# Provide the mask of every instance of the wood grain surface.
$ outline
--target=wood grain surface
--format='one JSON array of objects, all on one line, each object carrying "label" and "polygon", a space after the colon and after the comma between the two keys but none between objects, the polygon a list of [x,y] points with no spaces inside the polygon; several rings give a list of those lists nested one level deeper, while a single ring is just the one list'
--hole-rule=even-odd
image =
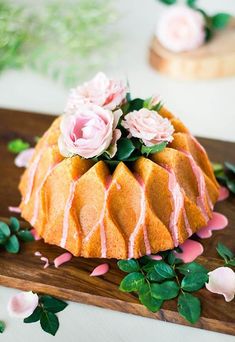
[{"label": "wood grain surface", "polygon": [[213,38],[207,43],[195,50],[187,52],[177,53],[172,52],[164,48],[160,43],[156,37],[152,39],[149,55],[150,64],[158,71],[179,79],[206,79],[231,76],[235,75],[235,18],[227,28],[217,32]]},{"label": "wood grain surface", "polygon": [[[178,315],[175,300],[167,301],[158,313],[151,313],[144,306],[140,304],[135,294],[123,293],[117,289],[124,274],[117,268],[115,260],[109,260],[110,270],[107,274],[101,277],[90,277],[89,275],[93,268],[105,261],[100,259],[73,258],[71,261],[57,269],[53,265],[44,270],[40,258],[34,256],[34,251],[39,251],[51,261],[63,252],[61,248],[48,245],[41,240],[36,242],[22,244],[21,252],[17,255],[8,254],[1,249],[0,254],[0,284],[6,286],[24,290],[30,290],[45,293],[65,299],[84,303],[106,308],[184,325],[191,325]],[[8,141],[14,138],[21,138],[33,144],[35,136],[40,136],[48,127],[53,120],[53,116],[20,112],[11,110],[0,109],[0,158],[1,162],[0,173],[0,220],[7,221],[12,214],[8,212],[8,206],[17,206],[21,198],[17,188],[20,176],[23,170],[14,166],[14,155],[8,152],[6,146]],[[196,327],[235,335],[235,301],[226,304],[222,296],[210,293],[205,288],[196,293],[202,302],[202,316],[199,322],[193,326]],[[216,251],[216,245],[220,241],[234,250],[235,214],[235,198],[231,196],[228,200],[217,204],[215,210],[225,214],[229,219],[229,225],[227,229],[213,232],[213,238],[202,240],[206,252],[197,260],[205,265],[211,270],[223,264]],[[208,139],[200,139],[207,150],[212,161],[221,162],[228,160],[235,163],[235,144],[226,142]],[[22,222],[22,226],[30,227],[27,223]]]}]

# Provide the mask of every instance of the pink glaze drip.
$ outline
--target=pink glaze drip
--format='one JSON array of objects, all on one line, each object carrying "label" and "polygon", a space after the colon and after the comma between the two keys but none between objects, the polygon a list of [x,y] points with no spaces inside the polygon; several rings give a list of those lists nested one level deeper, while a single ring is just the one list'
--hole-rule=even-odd
[{"label": "pink glaze drip", "polygon": [[121,190],[121,186],[117,181],[115,178],[113,181],[116,186],[117,190]]},{"label": "pink glaze drip", "polygon": [[101,211],[99,220],[98,221],[89,233],[85,238],[84,241],[87,242],[89,241],[91,237],[98,228],[99,226],[100,228],[101,248],[101,257],[104,258],[105,258],[107,253],[106,238],[105,227],[104,223],[105,213],[109,192],[112,182],[112,177],[111,175],[107,177],[106,182],[104,196],[104,203]]},{"label": "pink glaze drip", "polygon": [[49,267],[49,262],[48,258],[44,257],[41,257],[40,260],[44,262],[45,262],[45,264],[43,268],[45,269],[45,268]]},{"label": "pink glaze drip", "polygon": [[77,183],[78,182],[73,180],[70,185],[69,195],[67,199],[64,212],[63,225],[62,236],[61,240],[60,245],[62,248],[65,248],[68,234],[69,224],[69,215],[73,200],[74,196],[75,188]]},{"label": "pink glaze drip", "polygon": [[71,260],[72,259],[72,255],[68,252],[62,254],[61,255],[54,259],[54,264],[57,269],[60,265],[61,265]]},{"label": "pink glaze drip", "polygon": [[145,201],[145,185],[143,181],[140,176],[137,173],[135,176],[137,180],[140,185],[141,192],[140,209],[140,213],[139,218],[133,231],[129,239],[128,254],[128,258],[133,258],[134,256],[134,248],[135,240],[142,226],[143,231],[145,248],[146,250],[146,255],[152,254],[151,253],[151,248],[150,243],[148,238],[147,229],[145,223],[146,204]]},{"label": "pink glaze drip", "polygon": [[159,255],[149,255],[149,258],[153,260],[158,260],[156,261],[162,260],[162,257]]},{"label": "pink glaze drip", "polygon": [[33,187],[35,175],[37,168],[44,151],[42,148],[32,163],[29,169],[29,178],[28,182],[27,191],[24,199],[24,203],[27,204],[29,202],[31,195]]},{"label": "pink glaze drip", "polygon": [[18,207],[9,206],[8,209],[10,212],[19,213],[21,213],[21,209]]},{"label": "pink glaze drip", "polygon": [[201,243],[198,242],[190,239],[187,239],[183,244],[179,246],[182,250],[183,251],[182,253],[174,252],[176,257],[180,259],[185,263],[188,263],[193,261],[199,256],[203,253],[204,249]]},{"label": "pink glaze drip", "polygon": [[208,200],[208,204],[213,207],[213,206],[209,198],[208,193],[206,188],[205,179],[203,174],[200,168],[196,163],[191,154],[187,151],[185,151],[181,150],[181,152],[185,154],[188,158],[190,162],[193,172],[197,180],[198,188],[198,192],[199,194],[197,198],[197,204],[200,209],[202,214],[207,222],[209,219],[207,212],[206,205],[206,196]]},{"label": "pink glaze drip", "polygon": [[206,155],[206,152],[204,148],[199,142],[193,135],[190,135],[191,139],[192,139],[199,150],[205,155]]},{"label": "pink glaze drip", "polygon": [[228,224],[228,219],[223,215],[219,213],[215,212],[213,212],[213,215],[206,226],[200,229],[197,233],[197,235],[201,238],[208,238],[212,236],[212,231],[215,230],[221,230],[225,228]]},{"label": "pink glaze drip", "polygon": [[36,230],[36,228],[35,230],[34,228],[30,230],[31,233],[36,241],[40,240],[41,239],[42,239],[38,234]]},{"label": "pink glaze drip", "polygon": [[219,192],[219,196],[218,201],[222,201],[227,199],[229,196],[229,191],[226,187],[222,186],[221,185]]},{"label": "pink glaze drip", "polygon": [[58,164],[53,164],[55,165],[50,166],[45,175],[41,183],[38,188],[37,188],[35,192],[35,196],[34,209],[32,218],[30,222],[31,225],[34,226],[37,220],[39,209],[39,199],[40,193],[47,179],[52,172]]},{"label": "pink glaze drip", "polygon": [[102,264],[94,268],[94,269],[90,275],[91,276],[100,276],[106,274],[109,270],[109,265],[107,263],[103,263],[105,264]]},{"label": "pink glaze drip", "polygon": [[36,256],[42,256],[42,254],[38,251],[37,251],[33,254]]},{"label": "pink glaze drip", "polygon": [[184,206],[184,196],[182,191],[181,191],[179,183],[177,181],[176,176],[173,170],[166,165],[162,165],[167,171],[169,176],[168,187],[170,192],[172,196],[173,204],[173,210],[170,217],[169,228],[171,232],[173,240],[174,246],[178,246],[179,241],[178,240],[178,232],[179,230],[178,223],[181,211],[183,214],[186,229],[189,235],[192,235],[192,231],[190,227],[189,223]]}]

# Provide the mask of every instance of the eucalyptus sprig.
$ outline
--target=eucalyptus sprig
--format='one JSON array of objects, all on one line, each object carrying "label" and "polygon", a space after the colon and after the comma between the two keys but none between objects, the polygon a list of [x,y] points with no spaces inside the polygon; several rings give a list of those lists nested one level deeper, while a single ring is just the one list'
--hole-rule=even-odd
[{"label": "eucalyptus sprig", "polygon": [[13,217],[11,217],[9,223],[9,225],[4,222],[0,221],[0,247],[4,247],[6,251],[13,254],[17,254],[19,252],[20,248],[20,241],[26,242],[30,241],[34,241],[34,238],[32,234],[29,230],[22,229],[20,228],[20,224],[17,218]]},{"label": "eucalyptus sprig", "polygon": [[65,302],[48,295],[38,295],[39,297],[39,303],[32,314],[28,317],[24,319],[24,323],[33,323],[39,321],[40,321],[41,328],[46,332],[54,336],[58,330],[59,326],[59,321],[57,315],[55,314],[62,311],[69,305]]},{"label": "eucalyptus sprig", "polygon": [[220,163],[212,163],[212,165],[214,172],[215,176],[219,182],[223,185],[225,185],[234,195],[235,193],[235,164],[229,162],[225,162],[224,165]]},{"label": "eucalyptus sprig", "polygon": [[162,260],[153,260],[147,256],[143,257],[138,260],[132,259],[118,261],[118,267],[123,271],[129,273],[123,279],[120,284],[120,290],[126,292],[137,292],[140,302],[147,307],[151,312],[158,312],[165,301],[178,297],[178,301],[177,308],[180,315],[192,324],[196,323],[200,317],[201,311],[201,305],[200,301],[197,297],[192,295],[192,293],[202,288],[208,280],[208,270],[203,266],[195,262],[184,264],[181,260],[176,258],[173,251],[168,251],[161,254],[163,258]]}]

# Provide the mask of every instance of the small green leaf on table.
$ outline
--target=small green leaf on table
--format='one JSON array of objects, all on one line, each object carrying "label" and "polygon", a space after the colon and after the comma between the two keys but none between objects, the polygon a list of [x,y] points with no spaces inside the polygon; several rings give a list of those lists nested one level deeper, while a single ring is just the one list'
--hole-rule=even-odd
[{"label": "small green leaf on table", "polygon": [[0,222],[0,244],[4,243],[6,239],[10,236],[10,232],[11,233],[9,228],[7,224],[3,222]]},{"label": "small green leaf on table", "polygon": [[14,217],[11,217],[10,220],[9,227],[11,231],[15,233],[19,231],[20,227],[20,224],[18,219]]},{"label": "small green leaf on table", "polygon": [[8,239],[4,245],[5,248],[7,252],[15,254],[18,253],[20,248],[19,241],[16,235],[11,235],[9,239]]},{"label": "small green leaf on table", "polygon": [[20,230],[17,234],[17,235],[19,238],[21,240],[25,242],[33,241],[35,240],[33,235],[32,234],[29,230]]},{"label": "small green leaf on table", "polygon": [[57,317],[54,313],[46,311],[43,311],[43,312],[40,318],[40,323],[43,330],[48,333],[54,336],[55,336],[56,333],[59,327],[59,321]]},{"label": "small green leaf on table", "polygon": [[29,316],[24,319],[24,323],[33,323],[39,321],[41,316],[43,312],[43,309],[41,307],[37,306],[33,313]]},{"label": "small green leaf on table", "polygon": [[151,288],[153,286],[146,283],[143,283],[139,288],[139,299],[141,303],[147,307],[150,311],[155,312],[159,311],[160,308],[163,302],[162,300],[156,299],[153,297]]},{"label": "small green leaf on table", "polygon": [[119,269],[120,269],[125,272],[129,273],[131,272],[135,272],[140,270],[140,267],[138,261],[134,259],[130,259],[128,260],[120,260],[117,262]]},{"label": "small green leaf on table", "polygon": [[194,273],[190,273],[186,275],[183,279],[181,283],[181,288],[186,291],[191,292],[196,291],[202,288],[208,280],[208,276],[206,273],[202,272],[198,272]]},{"label": "small green leaf on table", "polygon": [[40,297],[40,301],[43,305],[43,307],[44,309],[53,313],[57,313],[64,310],[67,306],[68,304],[65,302],[61,300],[55,298],[48,295],[45,295]]},{"label": "small green leaf on table", "polygon": [[10,141],[8,144],[8,150],[13,153],[16,154],[17,154],[25,150],[30,147],[29,143],[25,142],[21,139],[17,139]]},{"label": "small green leaf on table", "polygon": [[201,312],[201,305],[199,299],[188,293],[183,293],[179,295],[178,300],[178,310],[179,314],[189,322],[193,324],[197,322],[199,320]]},{"label": "small green leaf on table", "polygon": [[163,261],[158,261],[154,266],[155,271],[161,276],[166,279],[170,279],[176,276],[174,269],[169,265]]},{"label": "small green leaf on table", "polygon": [[119,289],[124,292],[127,292],[138,291],[139,287],[145,282],[144,276],[142,273],[138,272],[132,272],[134,273],[129,273],[121,282]]},{"label": "small green leaf on table", "polygon": [[226,168],[230,171],[235,174],[235,164],[233,164],[229,162],[225,162],[224,165],[225,163]]},{"label": "small green leaf on table", "polygon": [[5,323],[2,321],[0,321],[0,333],[3,333],[5,329]]},{"label": "small green leaf on table", "polygon": [[216,248],[216,249],[218,253],[225,261],[226,262],[231,259],[233,259],[234,256],[232,251],[227,247],[223,244],[219,242]]},{"label": "small green leaf on table", "polygon": [[207,274],[208,273],[207,269],[203,266],[195,262],[190,262],[192,263],[187,263],[177,266],[177,268],[181,274],[186,275],[190,273],[196,273],[198,272]]},{"label": "small green leaf on table", "polygon": [[175,298],[178,294],[180,289],[178,284],[174,281],[165,281],[164,283],[158,284],[155,283],[151,285],[152,292],[152,296],[156,299],[163,300],[167,300]]},{"label": "small green leaf on table", "polygon": [[161,2],[167,5],[171,5],[176,3],[178,1],[176,0],[160,0]]},{"label": "small green leaf on table", "polygon": [[226,27],[229,22],[229,21],[231,17],[232,16],[227,13],[219,13],[213,16],[212,15],[211,21],[212,27],[215,29],[222,29]]}]

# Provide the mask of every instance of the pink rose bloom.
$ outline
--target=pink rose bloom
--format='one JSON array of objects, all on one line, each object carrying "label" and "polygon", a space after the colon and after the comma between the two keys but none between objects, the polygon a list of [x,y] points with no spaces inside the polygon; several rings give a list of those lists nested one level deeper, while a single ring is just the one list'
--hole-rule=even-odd
[{"label": "pink rose bloom", "polygon": [[31,315],[34,311],[38,305],[38,295],[33,293],[34,292],[31,291],[27,292],[22,292],[18,293],[10,298],[9,302],[7,307],[9,315],[12,317],[23,318],[25,318]]},{"label": "pink rose bloom", "polygon": [[172,134],[173,136],[174,129],[169,120],[160,116],[156,111],[152,111],[143,107],[140,111],[134,111],[127,114],[122,122],[122,126],[129,131],[129,137],[133,137],[140,138],[146,146],[152,146],[162,142],[171,142],[173,139]]},{"label": "pink rose bloom", "polygon": [[208,273],[209,278],[209,282],[205,284],[206,287],[210,292],[223,295],[226,301],[228,302],[233,300],[234,299],[235,291],[235,275],[234,271],[230,268],[226,267],[219,267],[213,271]]},{"label": "pink rose bloom", "polygon": [[106,109],[113,110],[122,104],[125,100],[127,91],[127,87],[123,81],[110,79],[103,73],[99,72],[93,79],[74,89],[72,89],[68,101],[65,111],[66,114],[74,114],[81,104],[86,103],[90,103],[98,105]]},{"label": "pink rose bloom", "polygon": [[160,18],[156,30],[156,35],[159,40],[164,47],[172,51],[176,52],[187,51],[195,49],[199,47],[204,43],[205,39],[205,21],[203,16],[201,13],[186,6],[180,5],[170,6]]},{"label": "pink rose bloom", "polygon": [[64,115],[61,122],[60,128],[61,130],[61,134],[58,142],[60,151],[63,156],[68,157],[75,155],[78,155],[85,158],[92,158],[100,155],[105,151],[109,152],[111,150],[110,154],[111,158],[116,152],[116,143],[121,135],[120,129],[115,129],[122,114],[120,109],[114,112],[103,108],[93,104],[84,104],[79,107],[74,115]]},{"label": "pink rose bloom", "polygon": [[29,163],[32,158],[35,151],[35,149],[33,148],[29,148],[23,151],[18,154],[14,161],[15,165],[20,168],[23,167],[27,167]]}]

